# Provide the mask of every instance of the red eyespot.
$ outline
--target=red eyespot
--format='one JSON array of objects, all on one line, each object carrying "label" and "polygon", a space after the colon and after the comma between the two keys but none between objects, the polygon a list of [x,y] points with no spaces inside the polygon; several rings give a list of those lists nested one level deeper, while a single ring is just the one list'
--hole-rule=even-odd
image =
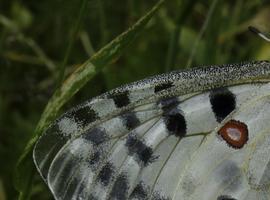
[{"label": "red eyespot", "polygon": [[239,149],[243,147],[246,143],[248,140],[248,128],[246,124],[242,122],[234,120],[229,120],[218,132],[218,134],[226,141],[228,145],[234,148]]}]

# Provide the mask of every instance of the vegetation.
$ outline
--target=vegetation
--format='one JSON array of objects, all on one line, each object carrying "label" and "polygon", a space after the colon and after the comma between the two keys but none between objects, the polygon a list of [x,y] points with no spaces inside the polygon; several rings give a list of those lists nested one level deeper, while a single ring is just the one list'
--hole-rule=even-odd
[{"label": "vegetation", "polygon": [[247,27],[252,25],[264,32],[270,32],[270,3],[262,0],[239,0],[233,1],[203,0],[150,0],[146,1],[140,0],[56,0],[39,1],[31,0],[26,1],[18,0],[2,0],[0,4],[0,200],[11,199],[52,199],[50,193],[37,173],[34,167],[31,153],[33,144],[49,123],[67,109],[85,100],[123,84],[168,71],[202,65],[230,63],[252,60],[270,59],[270,44],[248,31]]}]

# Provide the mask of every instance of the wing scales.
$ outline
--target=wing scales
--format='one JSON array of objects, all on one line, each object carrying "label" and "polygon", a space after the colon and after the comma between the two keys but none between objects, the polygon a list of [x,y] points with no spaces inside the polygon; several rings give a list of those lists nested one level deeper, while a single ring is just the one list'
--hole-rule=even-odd
[{"label": "wing scales", "polygon": [[[190,158],[202,142],[203,136],[197,135],[202,132],[211,132],[218,124],[209,101],[209,93],[184,95],[191,92],[198,92],[221,85],[229,85],[238,82],[249,82],[251,77],[267,77],[269,67],[267,63],[252,63],[243,66],[240,70],[233,66],[224,66],[220,69],[212,68],[208,70],[200,69],[191,73],[186,71],[181,74],[172,73],[167,76],[159,76],[149,81],[136,83],[113,91],[84,104],[65,114],[51,126],[41,138],[36,145],[34,153],[35,162],[44,178],[57,199],[128,199],[177,199],[179,191],[178,183],[182,178],[181,174],[189,167]],[[236,110],[244,102],[252,98],[254,91],[261,85],[243,85],[230,88],[235,95],[237,100]],[[250,70],[258,65],[264,65],[261,71],[255,73]],[[225,71],[235,77],[228,81],[224,79]],[[191,89],[183,92],[183,88],[195,82]],[[186,179],[181,184],[186,184],[195,180]],[[168,77],[172,78],[171,82],[167,81]],[[181,126],[175,123],[181,121]],[[197,83],[203,83],[199,87]],[[194,192],[198,191],[196,186]],[[165,183],[167,187],[162,187]],[[193,135],[197,136],[187,137]]]}]

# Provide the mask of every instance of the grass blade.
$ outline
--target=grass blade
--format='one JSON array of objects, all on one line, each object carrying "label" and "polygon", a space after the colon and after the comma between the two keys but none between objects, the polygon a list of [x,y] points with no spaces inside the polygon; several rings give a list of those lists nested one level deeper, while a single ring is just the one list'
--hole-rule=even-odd
[{"label": "grass blade", "polygon": [[73,34],[66,50],[64,58],[62,63],[61,64],[59,69],[59,73],[57,83],[57,85],[56,83],[57,89],[63,81],[64,79],[65,68],[67,64],[73,46],[76,36],[78,33],[82,19],[85,14],[88,0],[82,0],[80,11],[79,10],[79,15],[77,19],[73,28]]},{"label": "grass blade", "polygon": [[161,5],[166,1],[164,0],[160,0],[155,6],[131,27],[125,32],[121,34],[95,54],[88,60],[78,67],[55,92],[49,101],[43,113],[34,133],[33,137],[28,143],[24,151],[18,161],[16,166],[15,173],[15,185],[17,189],[20,193],[19,198],[21,200],[29,199],[30,197],[32,181],[32,178],[35,171],[33,162],[32,161],[32,151],[33,147],[39,136],[47,127],[50,122],[55,119],[59,111],[66,102],[76,93],[94,76],[106,66],[117,59],[124,51],[124,50],[143,29],[147,23],[156,12]]}]

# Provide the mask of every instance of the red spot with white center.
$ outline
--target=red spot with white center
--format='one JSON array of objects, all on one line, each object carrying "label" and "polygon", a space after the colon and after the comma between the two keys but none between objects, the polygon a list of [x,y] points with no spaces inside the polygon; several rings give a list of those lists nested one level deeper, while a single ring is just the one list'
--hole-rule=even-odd
[{"label": "red spot with white center", "polygon": [[218,132],[218,133],[227,143],[230,146],[237,149],[241,148],[245,145],[248,140],[248,128],[246,124],[242,122],[234,120],[230,120],[222,127],[220,129]]}]

